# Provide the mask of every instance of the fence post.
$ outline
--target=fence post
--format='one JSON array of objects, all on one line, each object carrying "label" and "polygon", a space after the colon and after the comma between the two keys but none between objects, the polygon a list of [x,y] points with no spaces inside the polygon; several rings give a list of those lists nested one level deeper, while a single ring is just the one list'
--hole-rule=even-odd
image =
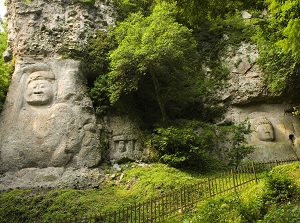
[{"label": "fence post", "polygon": [[209,177],[207,182],[208,182],[209,198],[213,197],[212,196],[211,189],[210,181],[210,178]]},{"label": "fence post", "polygon": [[231,173],[233,182],[234,191],[236,192],[236,187],[235,178],[234,171],[235,170],[231,169]]},{"label": "fence post", "polygon": [[258,183],[257,176],[256,177],[256,172],[254,162],[252,162],[252,167],[255,180],[256,183]]},{"label": "fence post", "polygon": [[183,196],[183,191],[181,187],[180,189],[180,203],[181,213],[184,213],[184,209]]},{"label": "fence post", "polygon": [[152,213],[153,209],[152,211],[153,207],[152,199],[150,197],[150,222],[153,223],[153,218]]},{"label": "fence post", "polygon": [[114,217],[113,215],[114,221],[114,223],[117,223],[117,211],[114,211]]}]

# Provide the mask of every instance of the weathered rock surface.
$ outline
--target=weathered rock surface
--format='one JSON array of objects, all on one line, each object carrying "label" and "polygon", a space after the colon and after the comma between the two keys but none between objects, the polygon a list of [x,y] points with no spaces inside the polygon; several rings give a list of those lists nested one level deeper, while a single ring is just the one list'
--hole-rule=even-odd
[{"label": "weathered rock surface", "polygon": [[229,71],[228,81],[225,82],[221,89],[218,89],[213,97],[218,101],[227,105],[238,104],[246,104],[258,101],[262,101],[269,97],[271,97],[266,90],[266,86],[263,80],[263,73],[259,67],[256,63],[256,59],[259,57],[258,52],[255,45],[243,43],[239,48],[230,47],[225,55],[223,60],[225,65],[228,67]]},{"label": "weathered rock surface", "polygon": [[105,178],[106,177],[103,171],[98,169],[90,169],[84,168],[76,169],[72,168],[54,167],[50,167],[46,168],[25,168],[18,171],[12,172],[7,172],[0,176],[0,191],[6,191],[12,189],[57,189],[72,188],[77,189],[98,188]]},{"label": "weathered rock surface", "polygon": [[277,98],[269,94],[266,86],[263,80],[263,72],[256,63],[256,61],[259,55],[255,45],[243,44],[238,48],[229,48],[224,59],[224,64],[226,64],[230,72],[227,82],[211,96],[214,100],[227,107],[227,111],[224,119],[217,124],[225,125],[235,123],[247,122],[251,127],[252,133],[247,138],[247,142],[251,145],[256,147],[255,151],[246,158],[257,161],[268,160],[275,160],[300,158],[300,123],[298,117],[292,116],[293,106],[288,102],[287,98]]},{"label": "weathered rock surface", "polygon": [[103,129],[107,129],[108,147],[103,157],[113,163],[121,162],[127,160],[133,161],[142,160],[145,155],[139,135],[137,126],[128,117],[110,116],[104,122],[104,126],[97,124],[91,101],[86,92],[84,73],[80,62],[62,58],[69,51],[82,49],[87,43],[88,38],[95,37],[97,30],[107,30],[108,26],[114,25],[114,12],[108,1],[97,0],[93,1],[74,0],[70,1],[60,0],[33,0],[29,1],[17,0],[9,0],[8,5],[8,35],[9,47],[5,53],[5,60],[16,59],[15,68],[4,109],[0,117],[0,174],[0,190],[6,190],[10,188],[63,188],[67,187],[78,188],[96,187],[103,173],[94,167],[98,167],[103,159],[102,152],[105,142],[100,142],[103,137]]},{"label": "weathered rock surface", "polygon": [[87,45],[87,38],[94,35],[97,30],[101,29],[105,30],[114,23],[113,16],[113,11],[108,2],[99,0],[91,1],[90,2],[77,0],[68,1],[64,0],[33,0],[29,1],[19,0],[10,0],[7,7],[8,13],[8,39],[10,47],[14,57],[25,56],[36,57],[42,59],[46,57],[59,57],[63,50],[67,51]]},{"label": "weathered rock surface", "polygon": [[12,80],[4,110],[1,114],[0,124],[1,128],[0,135],[0,172],[32,167],[38,167],[42,168],[54,166],[57,167],[90,167],[97,166],[101,160],[99,133],[91,101],[87,96],[84,84],[84,79],[80,71],[80,62],[71,60],[62,60],[46,59],[41,62],[33,60],[19,61],[16,63],[17,67]]},{"label": "weathered rock surface", "polygon": [[6,60],[13,56],[16,60],[15,69],[4,110],[1,114],[0,125],[0,172],[15,171],[24,168],[69,167],[79,168],[86,167],[94,167],[100,164],[101,156],[99,131],[91,101],[86,93],[84,76],[79,61],[63,59],[61,55],[73,49],[80,49],[87,44],[87,39],[95,34],[97,30],[104,29],[113,24],[113,12],[109,4],[99,0],[91,1],[72,0],[74,1],[56,0],[51,1],[41,0],[24,1],[20,0],[11,0],[7,2],[8,16],[8,36],[9,48],[6,52]]},{"label": "weathered rock surface", "polygon": [[127,116],[110,116],[106,117],[105,121],[105,125],[110,129],[108,129],[109,139],[109,147],[107,152],[104,158],[112,163],[119,163],[127,161],[140,161],[146,159],[147,155],[147,150],[143,146],[141,139],[141,135],[140,130],[137,124]]},{"label": "weathered rock surface", "polygon": [[291,106],[286,104],[268,104],[264,103],[260,104],[237,106],[231,107],[226,114],[226,120],[232,120],[232,122],[237,123],[245,122],[251,128],[251,132],[247,137],[248,144],[254,146],[256,149],[252,154],[248,155],[247,159],[258,161],[280,160],[295,159],[300,158],[300,121],[298,117],[285,112]]}]

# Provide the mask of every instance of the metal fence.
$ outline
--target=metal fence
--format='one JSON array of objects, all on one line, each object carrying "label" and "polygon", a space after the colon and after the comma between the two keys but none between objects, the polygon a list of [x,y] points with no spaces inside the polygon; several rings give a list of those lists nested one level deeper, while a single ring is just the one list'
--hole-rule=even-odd
[{"label": "metal fence", "polygon": [[230,170],[214,177],[203,180],[191,185],[185,186],[181,188],[151,199],[138,203],[132,205],[116,211],[104,213],[93,216],[84,216],[71,219],[65,219],[56,222],[89,223],[136,223],[159,222],[171,215],[178,213],[182,213],[186,210],[194,208],[196,204],[209,198],[229,192],[238,190],[243,187],[245,187],[257,182],[257,181],[263,177],[263,173],[270,170],[275,166],[289,163],[299,161],[298,159],[293,159],[289,160],[279,160],[264,162],[249,163]]}]

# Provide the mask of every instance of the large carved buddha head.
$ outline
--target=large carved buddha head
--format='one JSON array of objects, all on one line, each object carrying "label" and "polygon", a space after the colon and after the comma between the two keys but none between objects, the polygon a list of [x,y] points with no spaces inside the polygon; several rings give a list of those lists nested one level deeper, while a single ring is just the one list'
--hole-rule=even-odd
[{"label": "large carved buddha head", "polygon": [[39,106],[46,105],[50,104],[53,100],[54,96],[53,82],[55,78],[53,73],[52,73],[48,71],[37,71],[32,73],[31,73],[28,78],[25,93],[25,99],[28,104],[35,106]]},{"label": "large carved buddha head", "polygon": [[275,136],[273,127],[270,121],[264,116],[260,117],[255,120],[254,128],[256,132],[259,139],[259,140],[264,141],[273,141],[275,140]]}]

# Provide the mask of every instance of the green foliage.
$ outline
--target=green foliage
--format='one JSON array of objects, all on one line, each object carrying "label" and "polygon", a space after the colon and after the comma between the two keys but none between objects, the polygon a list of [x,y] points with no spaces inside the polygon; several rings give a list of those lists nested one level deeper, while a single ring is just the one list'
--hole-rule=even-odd
[{"label": "green foliage", "polygon": [[267,176],[266,181],[266,191],[264,197],[266,203],[268,204],[284,202],[289,201],[296,198],[299,193],[296,182],[290,177],[286,174],[281,173],[276,171],[276,168],[270,172]]},{"label": "green foliage", "polygon": [[243,217],[243,222],[247,222],[251,223],[252,222],[256,222],[261,219],[263,218],[267,211],[262,198],[264,193],[264,184],[260,182],[261,183],[259,183],[255,185],[251,185],[247,190],[243,191],[240,193],[240,197],[242,202],[240,203],[239,210],[240,213]]},{"label": "green foliage", "polygon": [[143,201],[160,195],[165,192],[181,188],[182,186],[190,184],[190,183],[205,177],[198,173],[193,175],[190,173],[181,171],[178,169],[162,164],[152,164],[149,165],[127,169],[124,172],[124,179],[122,185],[126,186],[128,191],[131,191],[132,196],[135,197],[136,201]]},{"label": "green foliage", "polygon": [[216,19],[216,18],[220,19],[224,19],[227,14],[242,10],[251,9],[261,9],[263,6],[263,0],[258,0],[254,2],[250,0],[229,0],[225,1],[213,0],[203,0],[200,2],[197,0],[168,0],[168,2],[177,2],[178,6],[178,10],[183,21],[186,21],[190,25],[195,28],[208,21],[212,21]]},{"label": "green foliage", "polygon": [[[296,191],[300,189],[295,185],[295,180],[299,181],[299,174],[300,162],[276,167],[268,174],[266,181],[261,182],[246,189],[237,194],[229,194],[202,202],[198,205],[197,210],[193,213],[193,217],[187,216],[186,218],[186,222],[197,222],[206,223],[217,222],[256,223],[270,223],[299,222],[300,211],[299,204],[299,193]],[[185,222],[183,219],[181,222]]]},{"label": "green foliage", "polygon": [[229,165],[232,165],[236,166],[240,165],[241,162],[246,156],[254,151],[255,147],[247,145],[246,138],[245,136],[251,132],[249,128],[249,126],[247,126],[247,121],[246,121],[233,126],[230,126],[231,130],[229,132],[230,139],[229,139],[231,143],[231,147],[227,153],[227,157],[229,161]]},{"label": "green foliage", "polygon": [[[250,133],[250,131],[244,123],[239,123],[238,125],[226,126],[214,126],[194,121],[189,122],[180,122],[173,126],[156,128],[151,135],[148,143],[149,147],[153,149],[153,159],[177,167],[185,167],[205,170],[210,167],[211,167],[212,163],[217,164],[213,161],[212,152],[220,157],[225,155],[227,163],[231,166],[238,166],[247,155],[254,151],[254,147],[246,144],[246,135]],[[224,163],[219,160],[220,165],[214,166],[220,168]]]},{"label": "green foliage", "polygon": [[11,76],[10,76],[13,71],[14,65],[13,67],[13,62],[7,63],[4,62],[4,58],[2,56],[3,52],[6,50],[7,46],[7,33],[5,27],[5,24],[1,23],[1,27],[5,28],[2,32],[0,29],[0,56],[1,54],[0,61],[0,111],[2,110],[6,96],[10,82],[11,78]]},{"label": "green foliage", "polygon": [[83,63],[83,69],[87,77],[90,87],[98,76],[102,76],[108,74],[109,64],[108,55],[109,51],[116,47],[116,43],[113,37],[107,32],[102,30],[98,30],[94,35],[89,37],[87,45],[83,48],[68,49],[62,48],[61,52],[65,58],[69,58],[81,60]]},{"label": "green foliage", "polygon": [[[159,196],[172,190],[180,188],[184,185],[190,184],[207,177],[198,173],[191,173],[170,167],[163,164],[135,164],[133,163],[120,165],[122,172],[115,172],[114,170],[106,171],[106,180],[101,181],[100,189],[78,190],[71,189],[38,191],[22,190],[13,190],[6,192],[0,194],[0,222],[13,222],[17,223],[36,222],[53,222],[53,221],[89,215],[93,216],[100,213],[121,209],[137,202],[142,202],[147,199]],[[181,216],[172,217],[171,220],[166,220],[162,222],[176,223],[187,222],[201,222],[206,223],[217,222],[256,223],[258,222],[263,223],[299,222],[299,197],[297,193],[293,194],[290,198],[283,203],[265,202],[265,197],[267,193],[270,200],[279,197],[274,193],[269,193],[269,186],[265,186],[264,182],[262,179],[258,184],[254,184],[247,187],[243,187],[239,193],[231,193],[204,201],[199,203],[197,207],[192,212],[188,212]],[[276,175],[276,178],[282,175],[295,178],[294,180],[300,181],[300,162],[277,167],[273,169],[270,175]],[[279,186],[273,187],[272,185],[273,190],[278,191]],[[286,180],[282,183],[286,185]]]},{"label": "green foliage", "polygon": [[6,192],[0,194],[0,222],[28,223],[37,222],[53,222],[61,220],[72,219],[84,215],[94,216],[96,214],[118,210],[131,205],[137,202],[141,202],[151,197],[155,197],[159,195],[181,187],[186,184],[191,183],[204,177],[199,174],[193,175],[162,164],[141,165],[133,164],[125,164],[120,167],[125,170],[122,172],[114,172],[106,175],[107,179],[100,185],[101,189],[78,190],[72,189],[36,191],[24,190],[13,190]]},{"label": "green foliage", "polygon": [[98,115],[102,115],[106,113],[110,107],[109,96],[108,76],[107,75],[109,68],[109,62],[108,55],[109,51],[116,47],[116,43],[113,37],[108,33],[99,29],[96,34],[89,38],[86,47],[82,48],[72,49],[74,50],[66,49],[62,49],[62,53],[64,54],[64,57],[69,58],[81,60],[83,63],[83,70],[87,78],[88,84],[91,88],[89,94],[93,102],[94,107]]},{"label": "green foliage", "polygon": [[193,123],[184,127],[180,127],[172,126],[164,128],[159,128],[155,129],[150,138],[149,143],[148,141],[149,146],[157,152],[156,157],[159,161],[176,167],[198,169],[202,169],[206,168],[212,160],[210,153],[215,145],[216,136],[214,130],[213,126],[206,125],[199,123]]},{"label": "green foliage", "polygon": [[[184,26],[176,22],[174,17],[175,5],[163,4],[159,4],[154,8],[153,12],[150,16],[145,17],[140,13],[131,14],[131,16],[117,26],[113,33],[118,43],[118,47],[110,53],[110,64],[111,72],[109,73],[110,89],[110,101],[113,103],[117,102],[121,97],[132,92],[136,92],[151,101],[156,101],[163,119],[168,118],[165,110],[167,104],[177,100],[181,102],[184,96],[189,95],[185,92],[196,89],[191,85],[196,83],[193,79],[196,73],[197,63],[196,42],[192,35],[192,32]],[[197,98],[193,93],[189,98]],[[178,89],[182,89],[181,94],[177,93]]]},{"label": "green foliage", "polygon": [[143,15],[148,16],[151,12],[151,10],[154,6],[155,0],[114,0],[113,3],[115,5],[117,13],[117,19],[118,21],[122,21],[126,18],[132,13],[134,13],[141,12]]},{"label": "green foliage", "polygon": [[1,205],[0,210],[0,222],[7,222],[24,223],[29,222],[52,222],[64,218],[64,219],[87,214],[88,215],[92,215],[99,212],[100,210],[99,204],[100,196],[97,190],[90,190],[82,191],[69,189],[71,190],[57,190],[41,193],[34,193],[36,192],[18,190],[7,192],[0,196]]},{"label": "green foliage", "polygon": [[255,30],[254,27],[250,25],[245,23],[241,16],[240,12],[236,12],[231,14],[227,14],[222,18],[217,16],[214,20],[201,24],[195,31],[197,34],[197,39],[200,43],[198,48],[205,62],[211,61],[218,62],[224,51],[228,46],[236,46],[241,44],[241,42],[250,42]]},{"label": "green foliage", "polygon": [[95,4],[95,0],[78,0],[78,1],[86,4],[93,5]]},{"label": "green foliage", "polygon": [[298,34],[300,10],[299,1],[289,0],[284,1],[274,0],[265,0],[268,3],[269,15],[262,20],[257,27],[258,31],[255,38],[258,44],[260,57],[258,61],[264,70],[266,82],[267,82],[269,91],[275,95],[279,95],[283,93],[288,89],[291,92],[298,90],[298,86],[294,83],[299,81],[298,72],[299,74],[299,60],[300,56]]},{"label": "green foliage", "polygon": [[94,85],[91,89],[89,94],[93,102],[93,105],[95,109],[96,113],[96,114],[101,115],[105,114],[109,109],[110,107],[109,96],[108,98],[109,93],[109,89],[107,81],[107,76],[105,75],[100,75],[96,80],[94,83]]},{"label": "green foliage", "polygon": [[270,210],[265,216],[263,221],[259,221],[262,223],[299,223],[300,221],[300,208],[298,203],[298,205],[287,203],[289,204],[283,205],[281,205]]},{"label": "green foliage", "polygon": [[242,223],[242,217],[240,213],[239,212],[239,208],[241,204],[241,200],[238,195],[233,194],[231,194],[227,196],[222,196],[221,198],[213,199],[203,202],[198,208],[197,216],[192,219],[192,222],[210,223],[214,222],[215,223]]}]

